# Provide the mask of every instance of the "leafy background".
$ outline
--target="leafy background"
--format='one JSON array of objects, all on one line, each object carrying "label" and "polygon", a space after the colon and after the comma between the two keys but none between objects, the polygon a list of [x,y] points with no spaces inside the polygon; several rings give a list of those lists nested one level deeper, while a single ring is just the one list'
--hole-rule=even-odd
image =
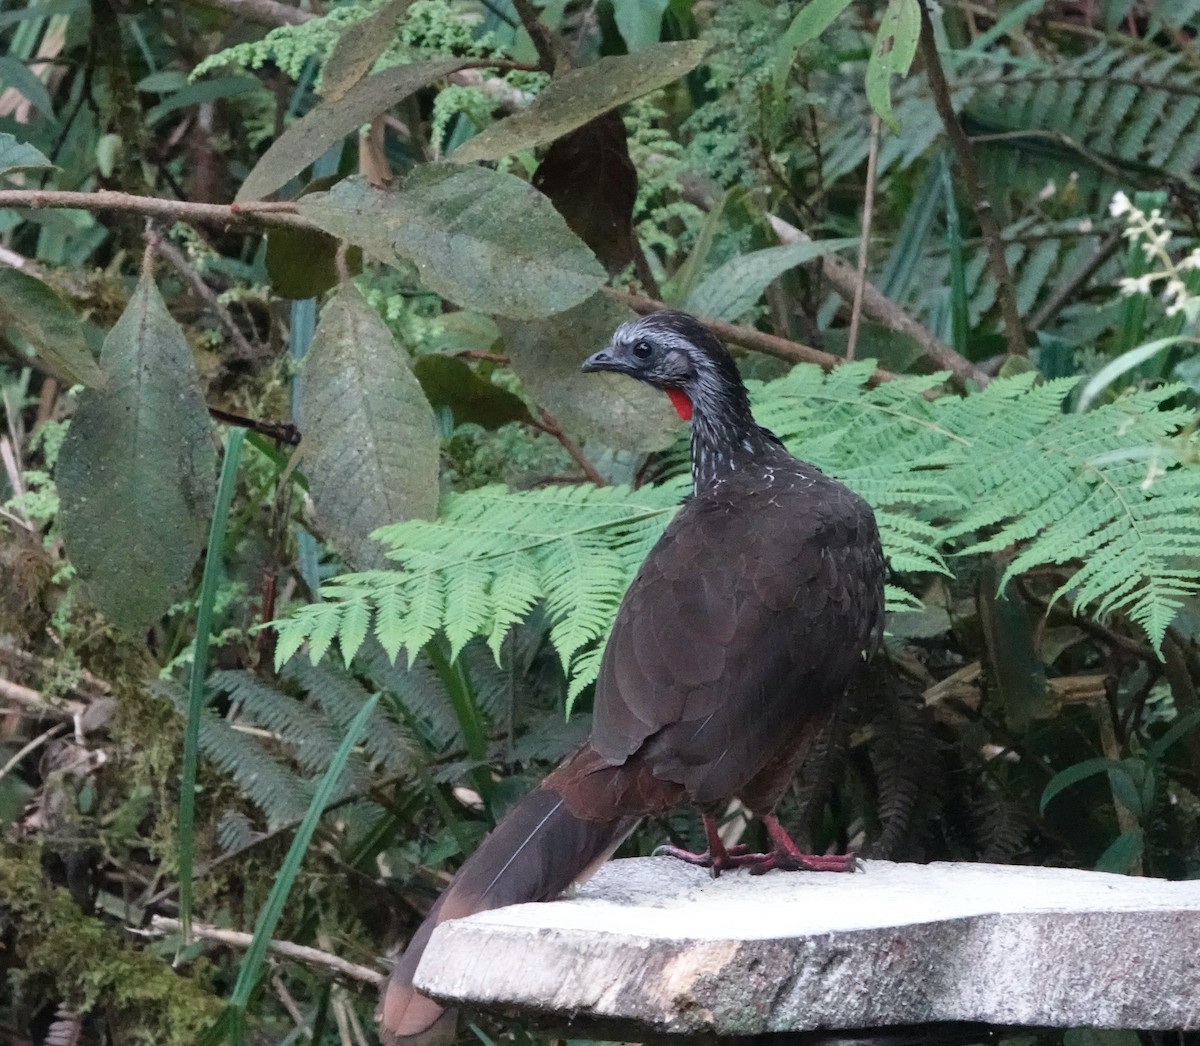
[{"label": "leafy background", "polygon": [[[625,586],[687,489],[687,434],[663,397],[630,381],[577,370],[617,325],[664,302],[705,316],[735,350],[760,420],[875,506],[891,566],[887,649],[784,799],[782,818],[807,845],[899,860],[981,860],[1183,878],[1200,876],[1200,487],[1197,233],[1200,88],[1196,3],[947,3],[930,18],[916,0],[700,3],[696,0],[351,0],[341,3],[60,0],[0,7],[0,801],[0,1037],[16,1042],[370,1041],[374,983],[459,861],[512,802],[586,734],[598,654]],[[622,853],[700,843],[691,811],[644,825]],[[1125,1046],[1138,1031],[996,1031],[1000,1038]],[[535,1039],[530,1029],[480,1018],[463,1041]],[[725,830],[761,844],[735,803]],[[307,959],[265,950],[272,940],[313,948]]]}]

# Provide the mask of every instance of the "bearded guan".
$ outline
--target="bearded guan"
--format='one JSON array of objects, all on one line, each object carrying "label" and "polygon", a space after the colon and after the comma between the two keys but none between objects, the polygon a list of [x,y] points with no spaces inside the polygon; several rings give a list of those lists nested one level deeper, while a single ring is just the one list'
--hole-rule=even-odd
[{"label": "bearded guan", "polygon": [[[451,1015],[413,988],[413,976],[430,934],[440,922],[515,903],[550,900],[593,873],[646,815],[662,814],[687,798],[701,810],[709,847],[705,854],[667,851],[714,870],[745,865],[757,872],[773,868],[842,871],[854,869],[854,856],[802,854],[773,815],[774,807],[809,748],[878,641],[882,625],[884,562],[873,512],[858,495],[788,453],[773,434],[755,423],[736,365],[720,341],[697,320],[681,312],[661,311],[619,327],[607,348],[586,359],[583,370],[622,373],[665,391],[682,417],[690,420],[693,491],[645,560],[617,612],[597,679],[591,739],[513,808],[457,873],[412,939],[385,986],[377,1015],[384,1043],[440,1040],[452,1032]],[[722,846],[713,814],[734,796],[763,821],[773,848],[764,855]]]}]

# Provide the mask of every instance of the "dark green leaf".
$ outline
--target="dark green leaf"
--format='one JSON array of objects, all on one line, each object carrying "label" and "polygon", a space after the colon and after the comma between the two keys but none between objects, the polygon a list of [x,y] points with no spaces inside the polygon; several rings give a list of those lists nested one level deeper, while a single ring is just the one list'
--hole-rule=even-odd
[{"label": "dark green leaf", "polygon": [[215,458],[207,412],[191,352],[181,330],[169,314],[151,278],[143,276],[123,314],[105,341],[100,363],[108,381],[105,388],[84,391],[60,454],[56,476],[62,504],[60,519],[67,553],[97,606],[116,624],[129,630],[147,626],[161,615],[184,589],[202,546],[213,497]]},{"label": "dark green leaf", "polygon": [[893,131],[899,131],[891,100],[891,78],[895,75],[904,76],[908,71],[915,55],[920,28],[920,13],[917,0],[889,0],[868,62],[866,77],[866,93],[873,109]]},{"label": "dark green leaf", "polygon": [[605,345],[617,326],[636,317],[627,309],[599,293],[582,304],[550,318],[528,322],[498,321],[512,365],[535,402],[547,410],[569,434],[599,441],[615,448],[645,451],[665,448],[673,441],[678,425],[665,396],[645,385],[613,374],[583,374],[579,368],[586,356]]},{"label": "dark green leaf", "polygon": [[33,347],[39,362],[46,370],[68,384],[82,384],[96,387],[104,385],[104,375],[94,358],[85,338],[82,326],[75,312],[50,286],[14,268],[0,268],[0,322],[15,331]]},{"label": "dark green leaf", "polygon": [[148,126],[152,126],[170,114],[184,108],[226,98],[234,97],[262,89],[258,80],[252,77],[239,75],[222,77],[212,80],[204,80],[189,84],[146,111],[145,120]]},{"label": "dark green leaf", "polygon": [[433,408],[447,407],[452,413],[455,425],[474,423],[488,429],[495,429],[509,422],[526,422],[531,420],[528,408],[519,397],[483,378],[464,361],[451,356],[428,354],[416,357],[412,368]]},{"label": "dark green leaf", "polygon": [[999,582],[1000,566],[990,557],[982,562],[980,573],[978,603],[989,669],[996,686],[1008,725],[1015,731],[1024,731],[1034,719],[1052,714],[1054,710],[1043,665],[1033,644],[1033,626],[1024,602],[1002,595]]},{"label": "dark green leaf", "polygon": [[260,199],[279,189],[343,138],[419,89],[470,63],[469,59],[448,58],[390,68],[360,81],[338,99],[322,102],[289,128],[272,144],[244,181],[235,198],[239,202]]},{"label": "dark green leaf", "polygon": [[0,176],[16,172],[56,167],[41,152],[32,146],[20,141],[9,133],[0,133]]},{"label": "dark green leaf", "polygon": [[360,178],[346,179],[327,193],[314,194],[299,201],[300,212],[328,232],[354,243],[387,263],[400,257],[416,265],[424,285],[465,308],[522,319],[546,316],[576,305],[601,287],[606,275],[590,251],[572,232],[547,199],[523,181],[514,176],[483,168],[429,163],[412,171],[398,192],[375,188]]},{"label": "dark green leaf", "polygon": [[[274,292],[284,299],[299,300],[319,297],[338,284],[339,276],[336,260],[339,241],[328,234],[317,231],[285,227],[274,227],[268,233],[265,259],[267,274]],[[347,250],[346,261],[347,270],[350,275],[356,275],[362,271],[362,250],[353,245]]]},{"label": "dark green leaf", "polygon": [[1108,773],[1109,784],[1115,799],[1140,820],[1144,820],[1146,809],[1142,801],[1141,783],[1144,779],[1144,767],[1137,760],[1125,760],[1109,768]]},{"label": "dark green leaf", "polygon": [[630,55],[606,57],[589,66],[574,70],[552,81],[528,108],[493,125],[454,151],[449,158],[460,163],[497,159],[518,151],[548,144],[614,108],[664,86],[684,75],[700,64],[709,47],[700,40],[659,44]]},{"label": "dark green leaf", "polygon": [[1102,757],[1096,757],[1073,765],[1056,774],[1045,787],[1040,802],[1040,810],[1043,814],[1047,806],[1052,799],[1065,789],[1087,778],[1101,773],[1105,773],[1118,764],[1113,760]]},{"label": "dark green leaf", "polygon": [[383,564],[381,547],[368,537],[377,527],[407,519],[432,517],[437,507],[439,448],[433,413],[409,367],[407,356],[376,313],[349,284],[342,287],[323,313],[302,368],[302,428],[301,461],[320,526],[335,547],[360,569]]}]

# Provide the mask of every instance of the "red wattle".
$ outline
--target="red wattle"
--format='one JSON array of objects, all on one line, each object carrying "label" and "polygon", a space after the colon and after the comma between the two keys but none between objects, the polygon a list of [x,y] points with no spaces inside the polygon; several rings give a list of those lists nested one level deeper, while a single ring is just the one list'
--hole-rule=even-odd
[{"label": "red wattle", "polygon": [[677,389],[667,389],[666,393],[680,418],[685,421],[691,420],[693,412],[692,404],[686,394]]}]

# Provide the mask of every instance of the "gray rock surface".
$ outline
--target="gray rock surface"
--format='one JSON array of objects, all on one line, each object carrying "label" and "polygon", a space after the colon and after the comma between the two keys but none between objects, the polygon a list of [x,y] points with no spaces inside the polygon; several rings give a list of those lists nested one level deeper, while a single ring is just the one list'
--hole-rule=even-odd
[{"label": "gray rock surface", "polygon": [[1070,870],[970,864],[918,865],[871,861],[858,874],[802,873],[726,873],[719,879],[668,857],[611,861],[571,899],[510,907],[445,924],[435,932],[417,972],[417,988],[440,998],[566,1024],[574,1019],[661,1034],[754,1035],[771,1032],[858,1028],[950,1021],[1069,1027],[1200,1029],[1200,881],[1176,882]]}]

